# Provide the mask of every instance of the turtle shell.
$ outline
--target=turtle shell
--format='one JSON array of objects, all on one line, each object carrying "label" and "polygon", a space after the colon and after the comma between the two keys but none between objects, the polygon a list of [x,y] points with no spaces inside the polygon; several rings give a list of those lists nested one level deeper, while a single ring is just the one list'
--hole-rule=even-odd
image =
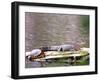
[{"label": "turtle shell", "polygon": [[35,56],[36,56],[40,55],[41,51],[40,49],[35,49],[31,51],[31,54]]}]

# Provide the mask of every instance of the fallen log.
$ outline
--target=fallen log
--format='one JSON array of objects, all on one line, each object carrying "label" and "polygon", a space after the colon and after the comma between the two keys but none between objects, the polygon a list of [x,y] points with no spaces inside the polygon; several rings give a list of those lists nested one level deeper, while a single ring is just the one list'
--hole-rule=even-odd
[{"label": "fallen log", "polygon": [[[74,57],[78,57],[83,56],[81,57],[89,55],[89,48],[81,48],[81,50],[77,51],[63,51],[65,52],[61,51],[48,51],[44,52],[45,56],[44,57],[34,58],[33,62],[34,61],[37,60],[35,61],[40,61],[48,59],[59,58],[63,58]],[[28,52],[27,51],[27,53],[28,53]]]},{"label": "fallen log", "polygon": [[62,52],[62,55],[61,52],[54,52],[54,51],[50,53],[45,56],[44,58],[34,59],[34,61],[43,61],[47,59],[59,58],[63,58],[74,57],[74,58],[77,57],[81,57],[79,56],[83,57],[89,55],[89,53],[76,53],[70,54],[71,52],[70,53],[66,52]]}]

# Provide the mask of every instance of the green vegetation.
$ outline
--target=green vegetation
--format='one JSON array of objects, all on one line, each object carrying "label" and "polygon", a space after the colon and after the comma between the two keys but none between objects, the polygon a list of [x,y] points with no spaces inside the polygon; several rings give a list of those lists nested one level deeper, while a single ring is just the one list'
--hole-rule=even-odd
[{"label": "green vegetation", "polygon": [[68,59],[61,58],[63,59],[59,59],[54,62],[50,63],[47,64],[46,67],[50,67],[54,66],[52,67],[63,66],[78,66],[85,65],[89,65],[89,60],[80,60],[82,61],[78,60],[77,59],[76,63],[71,64],[67,62]]},{"label": "green vegetation", "polygon": [[85,46],[88,47],[89,47],[89,35],[90,23],[90,19],[89,15],[84,15],[80,17],[80,32],[82,37],[84,37],[84,39],[81,39],[86,42]]},{"label": "green vegetation", "polygon": [[83,30],[85,30],[82,32],[88,34],[89,32],[89,16],[82,16],[81,19],[81,25]]},{"label": "green vegetation", "polygon": [[89,65],[89,60],[85,60],[81,61],[78,62],[77,60],[76,65]]},{"label": "green vegetation", "polygon": [[[65,66],[78,66],[85,65],[89,65],[89,59],[85,59],[84,61],[82,56],[79,60],[76,60],[76,62],[68,62],[71,61],[71,60],[67,58],[63,58],[57,59],[56,60],[52,62],[47,64],[45,67],[52,67]],[[85,58],[85,57],[84,56],[84,58]]]},{"label": "green vegetation", "polygon": [[80,54],[83,55],[87,55],[89,53],[86,51],[80,51]]}]

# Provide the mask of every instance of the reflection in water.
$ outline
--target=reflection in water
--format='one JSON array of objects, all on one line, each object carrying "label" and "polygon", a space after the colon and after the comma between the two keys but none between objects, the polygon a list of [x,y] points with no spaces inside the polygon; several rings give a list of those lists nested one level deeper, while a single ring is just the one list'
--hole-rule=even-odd
[{"label": "reflection in water", "polygon": [[33,68],[37,67],[41,67],[41,63],[37,61],[33,61],[35,62],[27,62],[26,65],[27,65],[26,68],[35,67]]}]

